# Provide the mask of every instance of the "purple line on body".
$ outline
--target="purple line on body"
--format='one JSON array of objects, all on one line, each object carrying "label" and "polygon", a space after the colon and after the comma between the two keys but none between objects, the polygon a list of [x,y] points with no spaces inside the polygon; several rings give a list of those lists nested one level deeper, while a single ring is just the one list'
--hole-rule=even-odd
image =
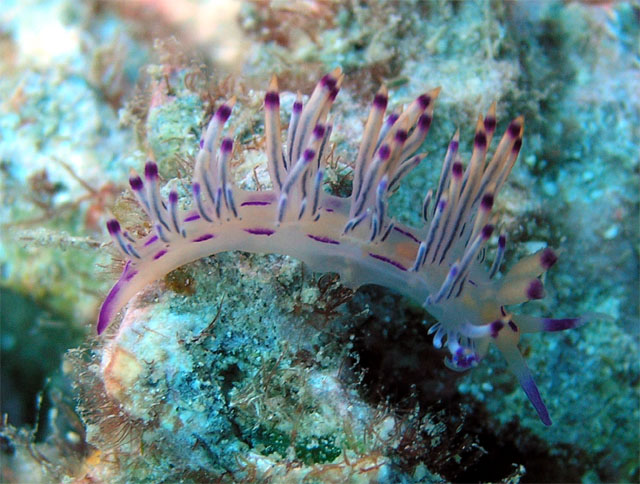
[{"label": "purple line on body", "polygon": [[393,229],[401,234],[406,236],[410,238],[415,242],[419,244],[421,241],[411,233],[400,228],[396,226],[394,226]]},{"label": "purple line on body", "polygon": [[184,222],[189,222],[197,220],[199,220],[201,217],[198,213],[187,216],[184,220]]},{"label": "purple line on body", "polygon": [[261,228],[257,227],[259,228],[254,228],[244,229],[244,231],[250,234],[255,235],[264,235],[269,236],[276,232],[275,231],[267,228]]},{"label": "purple line on body", "polygon": [[340,242],[336,240],[327,237],[321,236],[316,236],[311,234],[307,234],[308,237],[319,242],[323,243],[336,245],[340,244]]},{"label": "purple line on body", "polygon": [[146,247],[154,243],[158,240],[158,236],[157,235],[153,235],[147,242],[145,242],[144,246]]},{"label": "purple line on body", "polygon": [[128,282],[129,281],[136,275],[138,274],[138,271],[133,271],[125,275],[124,276],[124,280]]},{"label": "purple line on body", "polygon": [[242,203],[241,206],[264,206],[269,205],[273,202],[267,201],[246,201]]},{"label": "purple line on body", "polygon": [[99,315],[97,329],[97,333],[100,334],[105,330],[109,323],[111,319],[114,315],[112,306],[116,299],[116,297],[120,290],[122,282],[118,281],[113,287],[108,294],[104,301]]},{"label": "purple line on body", "polygon": [[580,318],[563,318],[559,319],[543,318],[543,330],[549,332],[560,331],[573,328],[577,326],[580,321]]},{"label": "purple line on body", "polygon": [[397,268],[403,271],[407,271],[407,268],[398,262],[396,261],[381,255],[372,253],[368,253],[368,255],[376,259],[387,263],[392,265]]},{"label": "purple line on body", "polygon": [[192,240],[191,242],[201,242],[214,238],[214,235],[212,234],[204,234]]},{"label": "purple line on body", "polygon": [[167,252],[166,250],[162,250],[158,252],[153,256],[153,259],[156,260],[164,256]]}]

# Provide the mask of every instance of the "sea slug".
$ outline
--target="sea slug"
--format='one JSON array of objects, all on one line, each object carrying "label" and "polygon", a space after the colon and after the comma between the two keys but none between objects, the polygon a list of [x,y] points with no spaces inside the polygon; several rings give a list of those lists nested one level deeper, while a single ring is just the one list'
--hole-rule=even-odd
[{"label": "sea slug", "polygon": [[492,342],[500,351],[545,425],[552,421],[517,344],[523,333],[565,330],[582,326],[589,317],[550,319],[512,313],[507,307],[545,296],[541,277],[558,259],[549,247],[516,263],[507,274],[498,277],[507,239],[499,235],[496,253],[489,271],[484,268],[485,244],[494,232],[495,221],[490,218],[493,203],[516,161],[522,142],[524,120],[521,116],[510,122],[491,158],[486,158],[496,127],[495,104],[477,121],[472,156],[465,168],[459,153],[459,132],[450,141],[436,189],[427,193],[421,207],[422,227],[404,226],[388,216],[387,200],[401,181],[426,155],[416,153],[428,133],[439,88],[419,96],[401,113],[385,114],[389,97],[384,86],[375,94],[354,165],[352,194],[348,199],[330,195],[322,189],[332,124],[327,115],[344,78],[339,67],[321,79],[305,104],[299,94],[294,104],[284,146],[281,139],[280,99],[275,75],[264,98],[266,152],[273,189],[259,192],[243,190],[234,185],[228,171],[234,140],[223,135],[223,129],[232,112],[233,99],[218,108],[202,137],[193,175],[190,209],[180,209],[176,188],[171,189],[166,200],[161,197],[157,164],[147,161],[143,178],[134,174],[130,179],[131,190],[152,222],[153,231],[137,240],[114,219],[107,221],[107,229],[126,261],[123,273],[103,301],[96,329],[101,334],[130,298],[150,283],[182,265],[205,256],[231,250],[289,255],[302,260],[317,272],[337,272],[344,284],[355,289],[364,284],[380,284],[418,301],[439,321],[429,329],[436,347],[446,346],[450,354],[444,361],[449,368],[460,371],[477,366]]}]

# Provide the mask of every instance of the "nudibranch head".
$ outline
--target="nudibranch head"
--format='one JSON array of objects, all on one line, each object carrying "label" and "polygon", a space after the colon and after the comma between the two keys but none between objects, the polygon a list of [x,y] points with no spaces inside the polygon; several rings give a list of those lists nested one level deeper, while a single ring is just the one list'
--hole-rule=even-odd
[{"label": "nudibranch head", "polygon": [[237,188],[228,172],[235,142],[224,130],[236,100],[223,103],[212,117],[200,141],[187,209],[180,208],[177,190],[171,189],[166,200],[161,196],[157,166],[153,160],[146,163],[143,177],[134,174],[129,180],[134,196],[151,221],[151,233],[136,239],[115,220],[107,221],[108,233],[127,262],[122,275],[106,297],[99,314],[97,330],[101,334],[130,298],[145,286],[182,265],[205,256],[229,250],[284,254],[299,258],[318,272],[338,272],[344,284],[354,288],[367,283],[389,287],[420,302],[439,321],[429,329],[436,347],[445,346],[450,354],[444,364],[458,372],[478,365],[492,343],[501,351],[544,424],[552,422],[518,346],[522,333],[562,331],[583,325],[589,317],[554,319],[513,314],[505,307],[545,297],[541,276],[558,260],[552,249],[545,249],[518,262],[505,274],[500,274],[507,236],[500,233],[492,266],[485,269],[486,246],[496,227],[492,214],[494,201],[510,173],[522,146],[524,118],[518,117],[509,124],[492,155],[487,156],[497,125],[495,102],[476,124],[471,158],[465,166],[459,151],[459,132],[455,133],[447,148],[438,185],[427,193],[420,208],[422,226],[409,228],[388,215],[388,199],[405,176],[426,157],[417,152],[429,131],[439,87],[419,96],[402,111],[386,114],[389,94],[383,85],[374,96],[354,165],[352,194],[345,198],[326,193],[323,184],[333,126],[328,114],[342,84],[343,74],[339,68],[323,76],[305,103],[300,95],[294,103],[284,144],[281,134],[280,96],[274,75],[264,98],[265,150],[273,189],[256,192]]}]

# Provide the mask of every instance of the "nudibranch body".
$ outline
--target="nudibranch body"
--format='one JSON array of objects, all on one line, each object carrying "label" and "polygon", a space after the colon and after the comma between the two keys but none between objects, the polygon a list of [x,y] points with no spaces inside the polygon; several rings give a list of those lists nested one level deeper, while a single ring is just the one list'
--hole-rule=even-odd
[{"label": "nudibranch body", "polygon": [[516,118],[508,126],[491,158],[486,155],[496,128],[495,105],[477,122],[472,155],[465,169],[459,153],[459,133],[455,134],[448,147],[437,188],[428,192],[421,205],[422,227],[414,228],[400,224],[388,215],[387,200],[401,181],[425,156],[416,153],[428,133],[439,88],[421,95],[401,113],[393,112],[385,117],[388,99],[385,86],[374,97],[354,166],[352,195],[346,199],[331,195],[322,190],[332,124],[328,113],[344,78],[339,68],[323,77],[305,104],[299,94],[294,104],[284,145],[281,139],[280,100],[275,76],[272,80],[264,100],[266,152],[273,189],[259,192],[243,190],[235,186],[228,172],[234,140],[223,135],[223,128],[230,116],[234,101],[223,104],[215,113],[202,137],[193,176],[190,208],[180,209],[177,190],[171,188],[167,200],[161,197],[157,166],[152,160],[145,165],[144,178],[131,176],[131,189],[152,222],[153,230],[145,237],[135,240],[114,218],[106,224],[116,246],[127,260],[123,273],[105,299],[99,314],[97,330],[101,334],[127,302],[144,287],[184,264],[209,255],[231,250],[289,255],[305,262],[316,272],[338,272],[344,285],[355,288],[368,283],[388,287],[416,300],[439,321],[429,329],[436,347],[446,346],[450,354],[444,362],[453,370],[465,370],[477,365],[493,342],[504,356],[544,424],[551,425],[550,417],[518,346],[521,333],[565,330],[585,324],[586,317],[558,319],[542,318],[510,313],[505,307],[545,296],[540,276],[557,261],[553,251],[547,248],[516,263],[507,274],[497,278],[505,249],[505,235],[499,235],[496,254],[489,270],[484,268],[485,245],[495,229],[491,214],[493,202],[518,158],[523,136],[523,117]]}]

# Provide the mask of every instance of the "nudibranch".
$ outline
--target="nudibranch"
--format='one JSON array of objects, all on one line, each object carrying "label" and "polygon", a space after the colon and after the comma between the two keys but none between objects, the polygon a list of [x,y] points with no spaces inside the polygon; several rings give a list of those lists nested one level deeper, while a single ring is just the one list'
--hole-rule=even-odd
[{"label": "nudibranch", "polygon": [[96,329],[100,335],[129,300],[147,285],[184,264],[209,255],[231,250],[288,255],[302,260],[314,271],[339,273],[342,282],[353,289],[368,283],[388,287],[421,303],[439,321],[429,329],[435,348],[446,346],[450,354],[444,361],[450,369],[461,371],[478,365],[492,342],[503,355],[544,424],[550,425],[552,421],[518,346],[521,334],[541,331],[554,332],[582,326],[588,317],[552,319],[512,313],[507,307],[545,296],[540,276],[556,262],[557,257],[549,247],[518,261],[506,274],[499,276],[507,238],[499,234],[493,265],[485,269],[485,245],[494,232],[493,203],[513,167],[521,148],[524,121],[521,116],[510,122],[491,157],[486,156],[496,129],[495,102],[477,122],[471,157],[465,168],[459,152],[459,132],[455,133],[448,146],[437,187],[427,193],[421,205],[422,227],[407,227],[389,216],[387,200],[401,181],[426,155],[416,153],[428,133],[439,88],[420,95],[404,111],[387,114],[388,92],[383,85],[374,96],[353,169],[353,189],[348,199],[332,195],[322,189],[332,128],[329,112],[344,77],[339,68],[321,78],[305,104],[300,93],[293,106],[284,144],[282,138],[278,84],[274,75],[264,99],[266,154],[272,189],[261,191],[240,190],[229,175],[229,164],[233,151],[233,138],[224,134],[224,127],[231,114],[234,99],[219,106],[200,140],[187,209],[180,208],[178,192],[173,186],[166,199],[161,196],[157,164],[148,160],[142,177],[135,175],[129,179],[133,194],[152,222],[152,231],[138,240],[114,219],[107,221],[108,232],[126,260],[123,273],[103,301]]}]

